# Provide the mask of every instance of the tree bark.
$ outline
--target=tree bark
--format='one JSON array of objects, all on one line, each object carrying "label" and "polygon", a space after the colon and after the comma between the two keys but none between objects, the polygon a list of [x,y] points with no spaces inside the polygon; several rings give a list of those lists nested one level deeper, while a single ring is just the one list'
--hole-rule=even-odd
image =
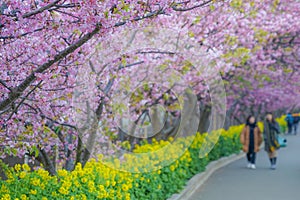
[{"label": "tree bark", "polygon": [[200,114],[200,119],[198,127],[198,131],[199,133],[203,133],[207,132],[208,128],[210,124],[211,110],[211,106],[209,105],[201,105],[199,106]]}]

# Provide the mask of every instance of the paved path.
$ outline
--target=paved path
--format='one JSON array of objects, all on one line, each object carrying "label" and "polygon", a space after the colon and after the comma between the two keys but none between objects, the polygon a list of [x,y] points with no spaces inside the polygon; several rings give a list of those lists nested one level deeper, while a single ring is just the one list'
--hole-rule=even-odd
[{"label": "paved path", "polygon": [[288,143],[288,147],[280,149],[278,156],[277,170],[269,170],[270,164],[266,153],[263,149],[258,153],[257,160],[257,170],[246,169],[246,158],[237,161],[215,172],[203,186],[195,192],[195,194],[188,200],[300,200],[300,134],[296,136],[286,136]]}]

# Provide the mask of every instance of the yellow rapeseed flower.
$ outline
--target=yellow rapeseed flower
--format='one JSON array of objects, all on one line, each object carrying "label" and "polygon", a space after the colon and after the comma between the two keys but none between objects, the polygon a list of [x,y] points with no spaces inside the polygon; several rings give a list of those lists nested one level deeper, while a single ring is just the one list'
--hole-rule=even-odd
[{"label": "yellow rapeseed flower", "polygon": [[79,171],[82,170],[82,164],[81,163],[77,163],[77,165],[75,167],[75,171]]},{"label": "yellow rapeseed flower", "polygon": [[126,184],[122,184],[122,189],[124,192],[128,191],[129,188],[128,187]]},{"label": "yellow rapeseed flower", "polygon": [[59,195],[54,191],[50,194],[54,197],[57,197]]},{"label": "yellow rapeseed flower", "polygon": [[122,200],[122,194],[121,193],[117,193],[117,195],[116,196],[118,200]]},{"label": "yellow rapeseed flower", "polygon": [[10,172],[9,172],[6,174],[8,179],[13,179],[14,177],[12,173]]},{"label": "yellow rapeseed flower", "polygon": [[134,172],[139,172],[138,168],[136,167],[134,167]]},{"label": "yellow rapeseed flower", "polygon": [[60,187],[59,192],[60,193],[64,195],[65,195],[69,194],[69,190],[65,187],[61,186],[63,187]]},{"label": "yellow rapeseed flower", "polygon": [[43,180],[48,180],[50,178],[49,173],[49,172],[41,168],[37,170],[38,175],[40,175],[41,176]]},{"label": "yellow rapeseed flower", "polygon": [[109,179],[110,177],[110,176],[109,172],[105,172],[103,175],[104,180],[105,179]]},{"label": "yellow rapeseed flower", "polygon": [[30,194],[36,195],[37,194],[37,190],[30,190]]},{"label": "yellow rapeseed flower", "polygon": [[106,198],[109,196],[109,193],[105,191],[103,191],[103,197]]},{"label": "yellow rapeseed flower", "polygon": [[116,185],[116,181],[112,181],[111,185],[114,187]]},{"label": "yellow rapeseed flower", "polygon": [[40,179],[36,178],[32,178],[31,180],[31,184],[35,186],[40,186]]},{"label": "yellow rapeseed flower", "polygon": [[104,191],[105,189],[105,187],[104,186],[100,184],[98,187],[100,191]]},{"label": "yellow rapeseed flower", "polygon": [[94,182],[93,181],[89,181],[88,184],[89,192],[91,192],[91,193],[95,191],[96,191],[96,189],[94,185]]},{"label": "yellow rapeseed flower", "polygon": [[78,180],[76,180],[73,182],[76,187],[80,187],[80,184]]},{"label": "yellow rapeseed flower", "polygon": [[20,164],[16,164],[14,167],[17,172],[21,170],[21,165]]},{"label": "yellow rapeseed flower", "polygon": [[63,186],[67,188],[69,188],[73,185],[72,184],[71,180],[64,180],[63,182]]},{"label": "yellow rapeseed flower", "polygon": [[130,199],[130,195],[131,194],[127,193],[125,199],[126,200],[130,200],[131,198]]},{"label": "yellow rapeseed flower", "polygon": [[27,196],[24,194],[21,195],[21,200],[27,200]]},{"label": "yellow rapeseed flower", "polygon": [[60,169],[62,170],[57,170],[58,177],[59,176],[64,176],[62,177],[67,176],[68,172],[64,169]]},{"label": "yellow rapeseed flower", "polygon": [[87,200],[87,198],[85,194],[81,194],[81,199],[83,200]]},{"label": "yellow rapeseed flower", "polygon": [[115,194],[114,190],[112,190],[109,192],[109,196],[107,196],[111,199],[115,199]]},{"label": "yellow rapeseed flower", "polygon": [[2,185],[1,188],[1,193],[9,193],[9,189],[4,185]]},{"label": "yellow rapeseed flower", "polygon": [[174,171],[175,169],[174,165],[171,165],[170,168],[171,171]]},{"label": "yellow rapeseed flower", "polygon": [[22,167],[24,171],[30,171],[31,169],[28,164],[23,164]]},{"label": "yellow rapeseed flower", "polygon": [[87,178],[85,177],[84,177],[80,180],[84,183],[88,182],[87,181]]},{"label": "yellow rapeseed flower", "polygon": [[2,196],[1,200],[10,200],[11,198],[9,194],[6,194]]},{"label": "yellow rapeseed flower", "polygon": [[98,194],[97,197],[99,199],[103,199],[104,197],[103,193],[101,192],[96,193]]},{"label": "yellow rapeseed flower", "polygon": [[110,181],[108,179],[105,184],[107,188],[108,187],[110,186]]}]

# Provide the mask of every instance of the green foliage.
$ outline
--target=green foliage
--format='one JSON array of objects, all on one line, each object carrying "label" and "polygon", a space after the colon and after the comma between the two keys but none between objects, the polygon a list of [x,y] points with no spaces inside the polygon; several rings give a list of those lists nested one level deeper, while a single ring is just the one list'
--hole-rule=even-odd
[{"label": "green foliage", "polygon": [[[83,169],[79,163],[71,173],[65,170],[58,170],[57,176],[50,176],[48,172],[42,169],[31,172],[28,165],[17,165],[7,170],[8,181],[0,181],[0,199],[73,199],[107,199],[144,200],[148,199],[163,200],[182,190],[188,180],[196,174],[204,171],[209,162],[216,160],[222,157],[238,153],[242,150],[239,138],[244,125],[230,127],[228,131],[222,130],[218,139],[218,134],[203,134],[197,133],[192,143],[182,156],[170,165],[162,168],[156,171],[145,173],[132,173],[119,171],[115,169],[110,168],[102,163],[91,159]],[[168,141],[160,142],[155,140],[150,144],[145,140],[141,146],[135,145],[135,152],[145,152],[160,148],[168,143]],[[207,143],[218,141],[211,151],[204,157],[199,158],[199,152]],[[286,129],[286,124],[283,117],[277,119],[282,129]],[[188,142],[190,138],[178,138],[181,144]],[[124,142],[122,147],[130,149],[130,143]],[[258,125],[262,129],[262,122]],[[103,159],[100,154],[99,160]],[[172,137],[168,140],[172,141]]]}]

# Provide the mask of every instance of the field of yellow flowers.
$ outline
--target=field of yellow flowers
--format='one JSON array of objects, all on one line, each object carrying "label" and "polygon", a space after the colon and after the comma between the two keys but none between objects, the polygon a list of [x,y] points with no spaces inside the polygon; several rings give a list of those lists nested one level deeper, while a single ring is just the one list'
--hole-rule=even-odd
[{"label": "field of yellow flowers", "polygon": [[[167,155],[163,152],[159,151],[147,158],[142,162],[135,160],[129,154],[125,160],[133,170],[131,173],[118,170],[93,159],[91,159],[83,169],[79,163],[71,173],[65,170],[58,170],[57,176],[50,176],[48,172],[42,169],[31,172],[29,166],[17,164],[7,174],[8,180],[0,182],[0,200],[27,200],[25,199],[36,200],[59,199],[80,200],[102,199],[109,200],[148,200],[146,199],[161,200],[166,199],[183,188],[188,180],[197,173],[204,171],[208,163],[221,157],[240,152],[241,146],[239,138],[243,125],[238,126],[232,126],[228,131],[220,130],[220,136],[217,143],[209,153],[204,156],[199,157],[199,151],[205,147],[205,145],[214,139],[207,134],[197,134],[192,137],[177,139],[172,146],[173,149],[169,149]],[[152,144],[146,143],[135,147],[134,152],[139,153],[145,153],[154,151],[164,147],[172,142],[172,138],[168,141],[157,141],[153,140]],[[183,147],[188,143],[188,147],[184,152],[179,159],[165,167],[157,166],[156,170],[149,172],[143,172],[143,167],[150,163],[153,164],[174,159],[178,154],[177,150]],[[285,129],[286,125],[283,117],[277,120],[282,128]],[[103,159],[100,154],[98,160]],[[115,159],[114,163],[121,163]],[[262,123],[258,124],[262,129]]]}]

